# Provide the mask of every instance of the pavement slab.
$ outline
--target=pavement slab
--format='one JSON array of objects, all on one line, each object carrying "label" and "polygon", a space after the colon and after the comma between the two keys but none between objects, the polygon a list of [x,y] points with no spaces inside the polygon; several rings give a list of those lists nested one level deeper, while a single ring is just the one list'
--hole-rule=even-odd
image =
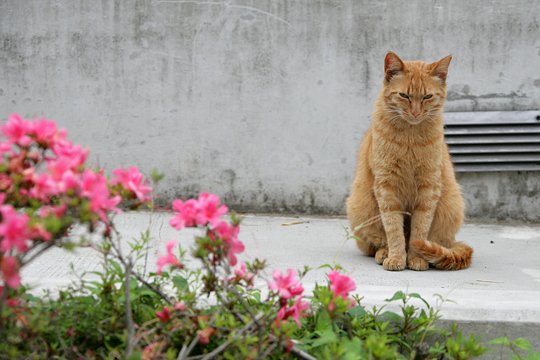
[{"label": "pavement slab", "polygon": [[[357,293],[362,296],[364,305],[386,305],[385,300],[399,290],[418,293],[439,309],[443,319],[459,321],[521,323],[538,330],[536,336],[540,336],[540,227],[478,224],[465,224],[458,235],[458,239],[472,246],[475,250],[472,267],[459,271],[441,271],[432,269],[422,272],[407,270],[396,272],[387,272],[371,258],[362,255],[348,235],[348,222],[343,218],[263,216],[245,215],[241,226],[240,239],[246,244],[246,250],[241,259],[265,258],[268,262],[267,278],[273,269],[302,268],[306,265],[314,269],[302,280],[307,289],[313,288],[316,282],[323,282],[328,268],[319,268],[325,264],[338,264],[357,282]],[[52,289],[67,285],[80,273],[100,269],[100,257],[91,249],[78,249],[73,252],[53,248],[49,253],[38,258],[23,271],[23,279],[37,290]],[[155,270],[156,257],[165,252],[165,242],[176,238],[186,249],[191,246],[197,230],[188,228],[179,232],[167,225],[171,215],[164,212],[136,212],[122,214],[117,217],[115,222],[126,243],[138,237],[142,231],[149,229],[152,236],[147,259],[141,265],[145,271]],[[264,282],[257,285],[264,287]]]}]

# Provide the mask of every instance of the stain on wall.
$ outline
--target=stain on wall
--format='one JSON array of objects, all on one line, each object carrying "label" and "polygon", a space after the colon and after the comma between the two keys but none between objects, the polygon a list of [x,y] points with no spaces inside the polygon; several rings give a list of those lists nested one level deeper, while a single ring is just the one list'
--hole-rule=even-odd
[{"label": "stain on wall", "polygon": [[521,172],[463,173],[458,175],[458,180],[463,190],[468,217],[473,219],[502,221],[510,219],[528,222],[537,222],[540,218],[540,172],[535,172],[519,171]]}]

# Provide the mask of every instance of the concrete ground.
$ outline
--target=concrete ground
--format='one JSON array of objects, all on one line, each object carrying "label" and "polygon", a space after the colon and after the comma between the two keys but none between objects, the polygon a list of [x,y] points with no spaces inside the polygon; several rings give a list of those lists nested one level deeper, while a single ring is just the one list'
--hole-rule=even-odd
[{"label": "concrete ground", "polygon": [[[358,294],[364,297],[363,304],[380,306],[398,290],[417,292],[439,309],[443,319],[454,320],[470,325],[471,330],[489,332],[490,338],[507,334],[514,336],[526,336],[540,347],[540,227],[472,224],[464,225],[457,238],[471,245],[475,250],[473,264],[469,269],[452,272],[432,270],[421,272],[407,270],[400,272],[387,272],[371,258],[361,255],[353,240],[347,237],[347,222],[344,218],[249,216],[244,217],[239,238],[247,245],[243,259],[264,258],[268,260],[268,275],[273,269],[302,268],[305,264],[315,269],[302,281],[307,289],[312,288],[316,282],[323,282],[328,268],[316,269],[322,264],[340,264],[346,273],[356,280]],[[53,288],[67,284],[74,276],[70,272],[70,262],[77,273],[99,269],[99,257],[90,249],[80,249],[73,253],[55,249],[39,258],[23,271],[24,280],[38,288]],[[169,213],[130,213],[118,216],[116,223],[126,242],[150,227],[152,238],[146,266],[147,270],[155,269],[156,256],[165,252],[164,242],[177,238],[184,247],[191,247],[195,230],[187,229],[179,232],[168,226]]]}]

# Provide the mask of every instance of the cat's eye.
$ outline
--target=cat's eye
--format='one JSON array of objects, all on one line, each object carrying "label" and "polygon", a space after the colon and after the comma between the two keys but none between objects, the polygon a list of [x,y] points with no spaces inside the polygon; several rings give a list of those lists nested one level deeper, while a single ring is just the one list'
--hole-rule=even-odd
[{"label": "cat's eye", "polygon": [[399,94],[402,98],[409,99],[409,96],[407,94],[403,93],[399,93]]},{"label": "cat's eye", "polygon": [[424,95],[423,99],[426,100],[430,99],[434,96],[430,94],[425,96]]}]

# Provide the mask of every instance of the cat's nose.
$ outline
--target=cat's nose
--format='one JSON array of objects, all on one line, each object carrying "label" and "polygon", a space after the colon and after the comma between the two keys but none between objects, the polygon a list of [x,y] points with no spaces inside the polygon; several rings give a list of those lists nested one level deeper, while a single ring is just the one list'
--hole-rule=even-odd
[{"label": "cat's nose", "polygon": [[412,113],[412,114],[416,119],[421,113],[421,111],[417,110],[413,110]]}]

